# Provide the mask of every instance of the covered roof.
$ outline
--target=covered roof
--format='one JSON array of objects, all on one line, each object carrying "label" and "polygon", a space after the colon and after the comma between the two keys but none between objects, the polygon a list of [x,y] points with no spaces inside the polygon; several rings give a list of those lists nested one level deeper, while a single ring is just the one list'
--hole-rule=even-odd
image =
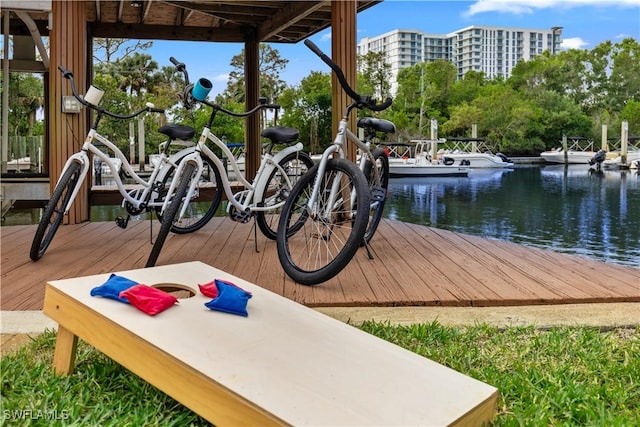
[{"label": "covered roof", "polygon": [[[87,1],[89,29],[94,37],[232,42],[245,42],[248,32],[254,32],[258,41],[265,42],[295,43],[331,26],[331,1],[286,1],[240,0],[215,1],[207,0],[119,0],[115,1],[99,0]],[[35,8],[28,12],[36,23],[41,35],[47,35],[47,13],[42,12],[50,9],[51,1],[15,1],[5,0],[2,8],[11,9],[10,3],[24,9],[28,5]],[[28,34],[21,21],[11,19],[11,34]],[[356,7],[359,12],[383,0],[357,0]]]}]

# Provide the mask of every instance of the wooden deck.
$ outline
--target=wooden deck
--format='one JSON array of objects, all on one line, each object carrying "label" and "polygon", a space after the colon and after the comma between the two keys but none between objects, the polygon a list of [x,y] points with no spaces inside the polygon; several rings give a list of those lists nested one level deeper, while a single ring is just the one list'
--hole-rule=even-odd
[{"label": "wooden deck", "polygon": [[[503,241],[483,238],[427,227],[384,219],[372,244],[375,260],[369,260],[364,249],[360,250],[345,270],[328,282],[314,286],[299,285],[288,278],[279,263],[274,242],[266,239],[258,230],[256,252],[253,225],[234,223],[228,218],[216,217],[203,229],[193,234],[169,236],[157,265],[171,264],[197,260],[218,268],[307,306],[498,306],[606,302],[640,302],[640,268],[627,267],[523,246]],[[113,222],[97,222],[62,226],[45,256],[34,264],[28,255],[36,225],[1,227],[1,310],[38,310],[43,308],[44,285],[47,281],[144,267],[151,247],[149,221],[131,221],[127,230],[121,230]],[[154,221],[153,233],[157,232],[159,223]]]}]

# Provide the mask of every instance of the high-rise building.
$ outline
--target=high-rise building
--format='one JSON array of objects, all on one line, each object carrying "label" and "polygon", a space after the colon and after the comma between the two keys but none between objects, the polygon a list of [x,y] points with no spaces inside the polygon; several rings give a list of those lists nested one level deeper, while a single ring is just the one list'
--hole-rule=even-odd
[{"label": "high-rise building", "polygon": [[392,93],[397,92],[397,79],[399,70],[423,62],[430,62],[440,59],[448,60],[456,66],[459,79],[468,71],[472,70],[484,73],[488,78],[509,77],[513,68],[519,61],[531,59],[545,51],[555,53],[559,51],[562,39],[562,27],[554,27],[548,30],[473,25],[445,35],[431,34],[416,30],[397,29],[375,37],[363,37],[357,47],[358,54],[365,54],[371,51],[376,52],[384,51],[388,62],[391,66],[392,82]]}]

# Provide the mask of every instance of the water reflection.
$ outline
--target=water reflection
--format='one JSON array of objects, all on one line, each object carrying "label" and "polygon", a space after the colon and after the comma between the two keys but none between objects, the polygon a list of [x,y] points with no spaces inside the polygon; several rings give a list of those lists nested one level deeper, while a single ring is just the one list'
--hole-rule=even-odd
[{"label": "water reflection", "polygon": [[391,179],[390,196],[385,209],[385,216],[393,219],[448,229],[470,234],[501,239],[632,266],[640,267],[640,183],[637,172],[617,171],[591,172],[587,165],[523,167],[512,170],[473,170],[467,178],[413,178]]}]

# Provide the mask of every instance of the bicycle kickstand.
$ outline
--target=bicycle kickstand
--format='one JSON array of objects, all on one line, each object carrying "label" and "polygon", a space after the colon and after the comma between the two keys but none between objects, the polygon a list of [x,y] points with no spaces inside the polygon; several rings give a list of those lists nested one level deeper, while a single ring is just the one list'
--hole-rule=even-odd
[{"label": "bicycle kickstand", "polygon": [[153,237],[153,215],[149,215],[150,224],[149,231],[150,229],[150,234],[149,236],[150,240],[150,244],[152,245],[154,244]]},{"label": "bicycle kickstand", "polygon": [[254,238],[254,245],[255,251],[256,253],[260,253],[257,243],[257,225],[255,217],[254,218],[253,224]]},{"label": "bicycle kickstand", "polygon": [[367,252],[368,258],[371,260],[375,259],[374,258],[372,251],[371,251],[369,243],[363,237],[363,243],[365,248]]}]

